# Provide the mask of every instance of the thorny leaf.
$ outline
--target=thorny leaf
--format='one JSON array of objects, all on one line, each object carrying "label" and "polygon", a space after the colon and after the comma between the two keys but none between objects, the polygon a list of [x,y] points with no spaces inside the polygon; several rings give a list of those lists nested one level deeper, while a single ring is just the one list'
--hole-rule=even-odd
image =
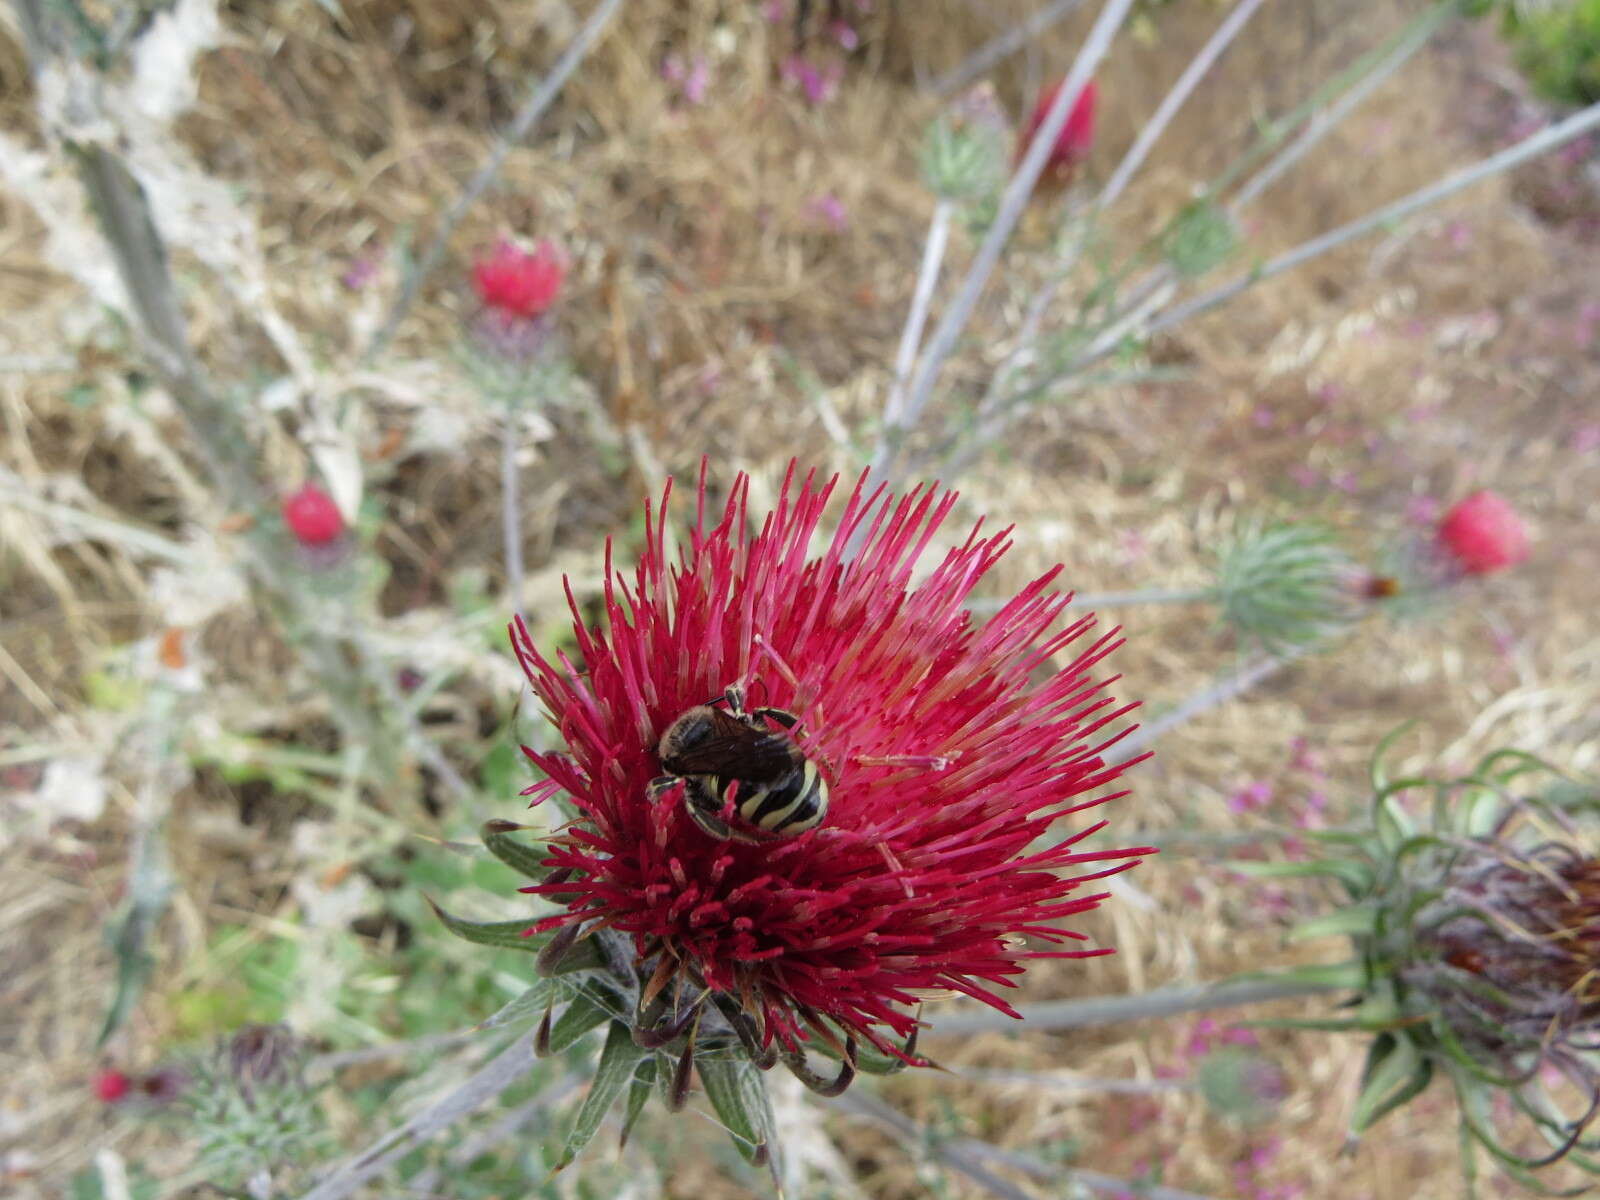
[{"label": "thorny leaf", "polygon": [[560,1156],[554,1169],[558,1171],[570,1164],[594,1136],[605,1116],[628,1085],[641,1061],[652,1053],[635,1046],[629,1029],[622,1022],[612,1021],[595,1074],[587,1095],[577,1111]]}]

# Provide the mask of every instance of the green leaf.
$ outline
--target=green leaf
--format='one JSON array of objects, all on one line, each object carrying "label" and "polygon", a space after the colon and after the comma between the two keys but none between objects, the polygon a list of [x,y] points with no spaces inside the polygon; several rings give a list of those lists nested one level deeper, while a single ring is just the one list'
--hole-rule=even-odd
[{"label": "green leaf", "polygon": [[518,996],[509,1002],[494,1014],[475,1027],[478,1032],[498,1028],[540,1015],[551,1006],[563,999],[570,990],[570,982],[559,978],[541,977]]},{"label": "green leaf", "polygon": [[536,882],[542,882],[549,873],[551,869],[541,864],[546,852],[543,848],[532,847],[510,836],[513,832],[527,828],[505,820],[490,820],[483,825],[480,836],[484,845],[492,854],[514,870]]},{"label": "green leaf", "polygon": [[1346,860],[1321,859],[1293,862],[1234,861],[1227,864],[1228,868],[1248,877],[1267,880],[1320,877],[1338,879],[1359,894],[1370,889],[1372,882],[1369,869],[1359,863]]},{"label": "green leaf", "polygon": [[587,990],[576,994],[551,1029],[548,1052],[557,1053],[569,1047],[586,1034],[608,1020],[612,1015],[609,1007]]},{"label": "green leaf", "polygon": [[633,1078],[642,1060],[652,1054],[634,1044],[630,1030],[622,1022],[612,1021],[595,1075],[587,1095],[577,1111],[554,1169],[559,1170],[570,1164],[594,1136],[605,1116]]},{"label": "green leaf", "polygon": [[427,902],[448,930],[460,938],[477,944],[536,953],[544,947],[549,935],[523,935],[534,923],[532,919],[491,922],[475,922],[456,917],[425,896]]},{"label": "green leaf", "polygon": [[1330,913],[1298,923],[1289,933],[1288,938],[1291,942],[1314,939],[1320,937],[1344,935],[1348,936],[1371,935],[1376,913],[1372,907],[1358,905],[1340,909]]},{"label": "green leaf", "polygon": [[173,882],[166,860],[164,835],[160,823],[153,823],[140,839],[127,885],[128,901],[107,933],[116,958],[117,972],[115,989],[96,1044],[102,1047],[121,1025],[137,1001],[156,966],[156,960],[147,947],[148,939],[166,908],[173,889]]},{"label": "green leaf", "polygon": [[772,1141],[775,1119],[761,1073],[742,1053],[697,1058],[696,1066],[705,1091],[722,1123],[731,1135],[742,1156],[751,1163],[765,1161]]},{"label": "green leaf", "polygon": [[625,1145],[653,1089],[654,1081],[658,1071],[657,1056],[652,1053],[640,1061],[630,1084],[619,1145]]},{"label": "green leaf", "polygon": [[1408,1102],[1428,1086],[1433,1074],[1433,1061],[1422,1054],[1410,1039],[1385,1033],[1375,1039],[1368,1053],[1360,1092],[1351,1119],[1351,1134],[1360,1134],[1390,1112]]}]

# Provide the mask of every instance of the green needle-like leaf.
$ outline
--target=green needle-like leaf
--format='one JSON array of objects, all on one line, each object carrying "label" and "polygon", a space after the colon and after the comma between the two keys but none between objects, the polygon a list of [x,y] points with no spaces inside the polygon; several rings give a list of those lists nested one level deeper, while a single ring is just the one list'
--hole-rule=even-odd
[{"label": "green needle-like leaf", "polygon": [[569,1047],[586,1034],[605,1022],[612,1014],[609,1006],[603,1003],[596,997],[585,991],[576,995],[552,1026],[548,1048],[550,1053],[557,1053]]},{"label": "green needle-like leaf", "polygon": [[527,827],[499,819],[486,822],[481,829],[480,837],[484,845],[494,856],[519,873],[536,882],[541,882],[550,874],[550,869],[542,864],[546,851],[513,838],[512,834]]},{"label": "green needle-like leaf", "polygon": [[555,1168],[559,1170],[570,1164],[594,1136],[607,1113],[634,1077],[642,1060],[652,1054],[634,1044],[630,1031],[622,1022],[612,1021],[595,1075],[587,1095],[577,1111]]},{"label": "green needle-like leaf", "polygon": [[450,932],[470,942],[500,948],[505,948],[537,953],[548,940],[548,935],[535,935],[523,936],[533,923],[531,919],[491,922],[475,922],[456,917],[442,908],[430,898],[425,897],[435,913]]},{"label": "green needle-like leaf", "polygon": [[720,1119],[747,1161],[758,1163],[769,1157],[775,1121],[762,1075],[746,1057],[731,1054],[726,1056],[708,1056],[697,1059],[696,1064],[704,1089]]}]

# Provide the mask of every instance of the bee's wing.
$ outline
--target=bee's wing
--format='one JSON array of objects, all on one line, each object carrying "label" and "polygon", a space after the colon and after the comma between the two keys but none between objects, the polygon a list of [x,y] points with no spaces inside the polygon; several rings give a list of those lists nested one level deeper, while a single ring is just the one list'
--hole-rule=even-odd
[{"label": "bee's wing", "polygon": [[682,747],[662,760],[663,766],[673,773],[683,775],[705,774],[737,779],[754,783],[777,779],[794,767],[793,751],[787,737],[779,733],[757,729],[719,710],[710,710],[711,731],[690,746]]}]

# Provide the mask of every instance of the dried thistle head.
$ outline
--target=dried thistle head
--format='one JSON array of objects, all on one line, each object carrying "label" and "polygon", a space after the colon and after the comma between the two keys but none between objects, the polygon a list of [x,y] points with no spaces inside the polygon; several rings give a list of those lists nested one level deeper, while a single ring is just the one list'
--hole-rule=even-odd
[{"label": "dried thistle head", "polygon": [[1352,1120],[1352,1136],[1413,1099],[1439,1075],[1451,1081],[1459,1104],[1463,1145],[1480,1147],[1522,1184],[1546,1191],[1534,1172],[1561,1162],[1600,1176],[1600,1140],[1588,1134],[1600,1107],[1600,841],[1594,822],[1600,811],[1600,788],[1582,785],[1542,786],[1550,770],[1527,755],[1505,751],[1489,757],[1469,776],[1454,780],[1388,782],[1377,769],[1370,826],[1309,833],[1328,853],[1316,861],[1258,867],[1257,872],[1323,876],[1339,881],[1349,901],[1339,911],[1306,924],[1301,934],[1350,933],[1356,956],[1346,967],[1362,993],[1353,1016],[1325,1024],[1374,1034]]}]

